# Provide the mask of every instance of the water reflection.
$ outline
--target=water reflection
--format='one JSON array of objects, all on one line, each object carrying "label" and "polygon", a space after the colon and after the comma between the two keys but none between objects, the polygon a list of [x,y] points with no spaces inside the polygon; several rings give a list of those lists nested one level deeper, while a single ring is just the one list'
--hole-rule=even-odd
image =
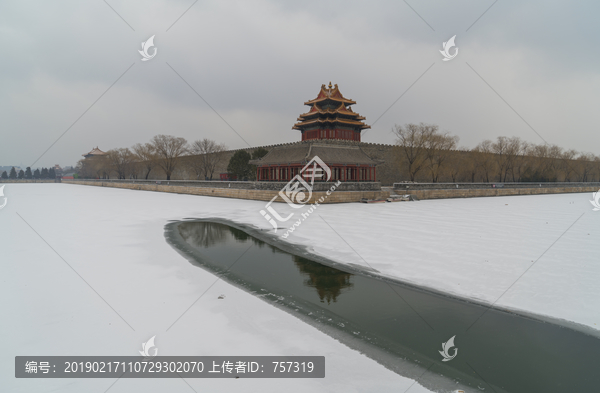
[{"label": "water reflection", "polygon": [[230,229],[220,224],[212,223],[204,223],[192,222],[185,225],[179,225],[178,230],[182,238],[184,238],[186,242],[195,247],[205,248],[220,243],[226,242],[228,236],[231,232]]},{"label": "water reflection", "polygon": [[352,274],[330,267],[321,264],[298,256],[293,256],[293,260],[299,271],[309,277],[304,281],[304,285],[315,288],[318,294],[321,303],[327,302],[329,304],[336,301],[341,294],[343,289],[354,287],[351,281]]},{"label": "water reflection", "polygon": [[[342,289],[348,289],[352,287],[351,278],[352,274],[297,256],[293,255],[293,261],[299,272],[308,277],[303,281],[304,285],[315,289],[317,293],[321,303],[331,304],[331,302],[337,302],[338,297],[342,294]],[[233,240],[237,243],[243,243],[252,242],[260,248],[267,246],[274,253],[284,253],[277,248],[259,240],[239,229],[225,226],[221,224],[205,222],[188,222],[183,225],[178,226],[179,235],[189,244],[197,248],[205,249],[218,244],[227,244]]]},{"label": "water reflection", "polygon": [[207,222],[186,222],[185,225],[178,225],[177,229],[181,237],[189,244],[195,247],[202,248],[207,248],[219,244],[225,244],[234,240],[242,243],[250,241],[261,248],[267,245],[275,252],[282,252],[282,251],[259,240],[251,236],[245,232],[236,228],[226,226],[222,224]]},{"label": "water reflection", "polygon": [[[223,224],[189,221],[166,225],[167,240],[193,263],[244,289],[297,315],[317,328],[327,327],[324,331],[408,378],[420,378],[419,383],[436,391],[457,389],[457,382],[474,388],[468,391],[523,392],[564,392],[566,387],[571,391],[597,391],[600,384],[600,375],[597,371],[597,355],[600,351],[600,340],[577,331],[492,309],[484,313],[485,307],[383,281],[360,274],[352,274],[283,251],[250,235],[244,231]],[[439,353],[440,345],[454,335],[460,354],[450,362],[443,362]],[[429,375],[446,376],[448,383],[421,379],[429,365]],[[411,367],[393,368],[405,360],[412,362]]]}]

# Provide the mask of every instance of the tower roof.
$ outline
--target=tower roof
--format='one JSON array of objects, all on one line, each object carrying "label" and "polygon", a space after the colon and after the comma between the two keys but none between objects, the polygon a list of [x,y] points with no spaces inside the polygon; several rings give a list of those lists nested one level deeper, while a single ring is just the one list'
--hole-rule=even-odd
[{"label": "tower roof", "polygon": [[88,153],[81,155],[85,157],[92,156],[102,156],[107,154],[107,153],[102,151],[97,147],[95,147]]},{"label": "tower roof", "polygon": [[362,122],[349,119],[331,118],[317,118],[308,120],[299,118],[300,122],[296,124],[291,128],[301,130],[305,127],[312,126],[331,126],[335,124],[346,125],[351,127],[355,127],[359,129],[367,129],[371,128],[370,126],[365,124]]},{"label": "tower roof", "polygon": [[[363,122],[365,118],[352,110],[350,106],[357,103],[355,101],[345,98],[340,92],[337,84],[333,86],[330,81],[328,88],[323,84],[317,98],[303,103],[311,107],[308,112],[301,114],[292,128],[302,132],[302,140],[327,138],[325,139],[345,139],[360,140],[360,130],[372,128]],[[349,132],[358,132],[358,134],[347,133]],[[322,132],[316,130],[328,130]]]},{"label": "tower roof", "polygon": [[346,105],[352,105],[357,103],[350,99],[345,98],[340,92],[337,83],[333,87],[330,81],[328,88],[323,84],[317,98],[311,100],[304,103],[305,105],[312,106],[313,104],[329,100],[342,103]]}]

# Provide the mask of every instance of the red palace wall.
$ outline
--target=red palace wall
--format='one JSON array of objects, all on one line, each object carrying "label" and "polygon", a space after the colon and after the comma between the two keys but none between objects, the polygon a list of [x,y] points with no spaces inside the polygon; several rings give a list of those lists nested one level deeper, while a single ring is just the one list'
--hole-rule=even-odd
[{"label": "red palace wall", "polygon": [[[367,165],[331,165],[327,164],[331,170],[331,181],[341,180],[342,181],[366,181],[371,182],[376,181],[376,167]],[[257,181],[289,181],[301,171],[302,165],[275,165],[257,168]]]},{"label": "red palace wall", "polygon": [[356,131],[340,129],[320,129],[307,131],[302,132],[302,141],[306,140],[319,139],[334,139],[349,140],[360,141],[361,133]]}]

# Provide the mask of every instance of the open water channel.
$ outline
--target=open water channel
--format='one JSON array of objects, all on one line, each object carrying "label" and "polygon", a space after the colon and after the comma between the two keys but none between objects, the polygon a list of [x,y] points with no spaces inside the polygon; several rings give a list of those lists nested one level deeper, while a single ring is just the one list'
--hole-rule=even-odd
[{"label": "open water channel", "polygon": [[[600,339],[577,330],[492,308],[375,277],[315,256],[306,258],[307,253],[284,251],[264,236],[258,240],[258,232],[232,224],[195,220],[167,224],[165,235],[170,244],[194,264],[290,313],[370,357],[399,374],[414,379],[427,388],[438,391],[507,392],[515,393],[588,392],[600,391]],[[447,354],[456,356],[447,362],[439,352],[450,337],[454,337],[454,345]]]}]

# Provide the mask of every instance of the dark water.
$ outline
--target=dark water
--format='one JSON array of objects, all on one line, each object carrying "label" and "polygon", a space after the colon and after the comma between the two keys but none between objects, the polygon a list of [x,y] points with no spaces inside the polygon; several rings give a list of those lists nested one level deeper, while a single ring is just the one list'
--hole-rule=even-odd
[{"label": "dark water", "polygon": [[[209,222],[189,221],[166,225],[167,240],[193,263],[252,293],[284,309],[373,358],[399,374],[415,379],[425,387],[446,391],[461,388],[467,391],[502,392],[600,392],[600,339],[570,329],[428,292],[333,268],[281,250],[231,226]],[[457,357],[449,361],[442,362],[442,344],[455,335],[454,346],[449,352],[452,356],[458,347]]]}]

